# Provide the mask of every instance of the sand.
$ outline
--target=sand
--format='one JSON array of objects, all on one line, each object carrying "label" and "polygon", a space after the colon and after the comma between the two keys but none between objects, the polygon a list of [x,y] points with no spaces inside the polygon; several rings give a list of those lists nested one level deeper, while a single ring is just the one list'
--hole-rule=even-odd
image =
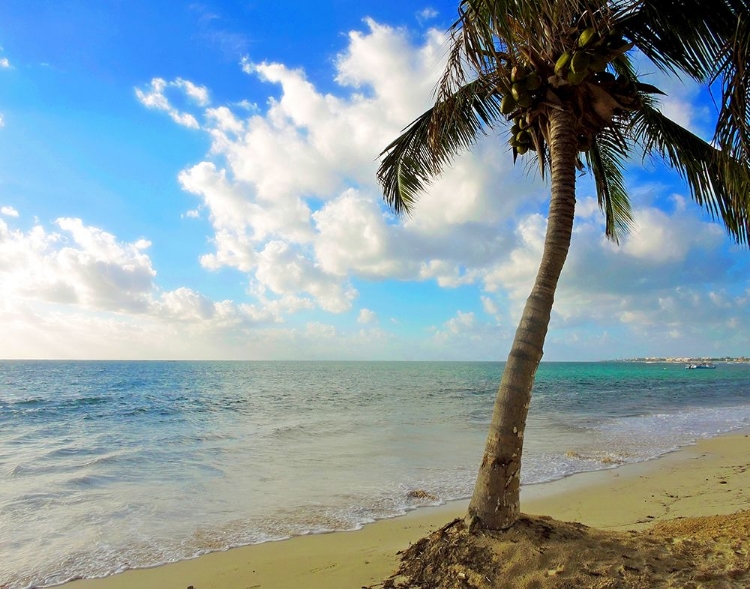
[{"label": "sand", "polygon": [[[525,514],[547,516],[575,524],[566,526],[548,518],[530,517],[513,533],[525,535],[523,550],[502,555],[503,582],[490,579],[478,566],[451,565],[450,573],[439,572],[447,587],[634,587],[657,583],[665,587],[750,587],[750,559],[746,540],[750,532],[750,512],[729,518],[683,519],[701,516],[720,516],[750,509],[750,436],[742,434],[705,440],[654,461],[570,477],[560,481],[524,488],[521,507]],[[466,502],[457,502],[441,507],[420,509],[406,516],[374,523],[358,531],[317,535],[235,549],[155,568],[130,571],[104,579],[80,580],[62,586],[66,589],[185,589],[191,586],[195,589],[357,589],[368,586],[381,587],[399,566],[398,552],[416,544],[415,553],[427,548],[417,541],[464,514]],[[478,555],[496,554],[520,544],[520,537],[482,535],[476,548]],[[433,534],[436,542],[465,544],[457,527]],[[407,578],[395,576],[385,584],[396,587]],[[500,566],[489,561],[483,564],[494,570]],[[531,563],[530,553],[540,557]]]}]

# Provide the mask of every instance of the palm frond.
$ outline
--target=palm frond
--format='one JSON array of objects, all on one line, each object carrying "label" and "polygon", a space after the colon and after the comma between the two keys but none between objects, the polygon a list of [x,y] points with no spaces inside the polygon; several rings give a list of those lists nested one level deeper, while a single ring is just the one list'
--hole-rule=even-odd
[{"label": "palm frond", "polygon": [[644,105],[633,117],[631,132],[636,140],[643,145],[646,155],[656,152],[686,180],[693,199],[708,211],[712,218],[721,220],[729,233],[739,244],[750,244],[750,168],[746,162],[740,162],[729,154],[715,148],[648,105]]},{"label": "palm frond", "polygon": [[748,0],[713,0],[709,5],[703,0],[642,0],[636,3],[631,0],[619,4],[618,23],[627,38],[658,67],[664,71],[678,75],[686,74],[699,81],[704,82],[712,78],[727,39],[732,38],[736,29],[738,7]]},{"label": "palm frond", "polygon": [[454,33],[463,35],[467,58],[478,72],[486,72],[496,64],[498,53],[506,53],[514,66],[520,57],[533,63],[535,55],[559,55],[565,50],[564,43],[569,41],[569,32],[578,28],[582,21],[592,25],[605,12],[609,11],[607,0],[536,0],[532,1],[504,0],[461,0],[459,7],[459,18],[453,27]]},{"label": "palm frond", "polygon": [[456,93],[458,89],[466,85],[467,69],[465,43],[465,39],[459,34],[452,32],[451,40],[449,50],[443,73],[435,89],[435,102],[439,103],[447,100]]},{"label": "palm frond", "polygon": [[456,153],[473,145],[479,135],[484,133],[504,116],[500,112],[501,96],[491,78],[482,77],[465,85],[446,100],[437,103],[409,125],[399,137],[384,149],[381,154],[382,160],[377,173],[378,180],[382,184],[386,203],[397,213],[408,213],[420,192],[437,176],[442,172],[444,166]]},{"label": "palm frond", "polygon": [[631,60],[627,54],[622,54],[610,64],[617,75],[624,76],[629,80],[634,82],[638,80],[637,74]]},{"label": "palm frond", "polygon": [[600,133],[594,140],[591,148],[586,154],[587,164],[594,177],[597,191],[597,198],[599,206],[605,216],[605,227],[606,237],[618,244],[621,235],[628,232],[633,222],[629,198],[625,188],[623,172],[623,163],[627,160],[628,150],[628,144],[616,127],[609,127]]},{"label": "palm frond", "polygon": [[717,75],[722,81],[722,100],[714,138],[716,143],[736,160],[746,163],[750,162],[750,8],[737,21],[736,34],[728,41],[724,58],[719,65]]}]

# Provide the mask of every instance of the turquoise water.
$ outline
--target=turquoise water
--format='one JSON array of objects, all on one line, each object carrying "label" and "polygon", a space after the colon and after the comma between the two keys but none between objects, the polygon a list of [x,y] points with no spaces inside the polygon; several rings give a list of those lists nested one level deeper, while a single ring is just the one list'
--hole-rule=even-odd
[{"label": "turquoise water", "polygon": [[[356,528],[375,519],[395,516],[422,505],[464,497],[472,490],[502,363],[171,362],[6,362],[0,362],[0,587],[13,589],[59,583],[74,577],[102,576],[121,570],[189,558],[205,552],[303,534]],[[719,365],[715,371],[687,371],[680,365],[620,363],[544,363],[539,369],[526,437],[523,480],[527,486],[584,471],[650,459],[701,438],[750,427],[750,365]],[[426,490],[435,500],[411,498],[409,491]]]}]

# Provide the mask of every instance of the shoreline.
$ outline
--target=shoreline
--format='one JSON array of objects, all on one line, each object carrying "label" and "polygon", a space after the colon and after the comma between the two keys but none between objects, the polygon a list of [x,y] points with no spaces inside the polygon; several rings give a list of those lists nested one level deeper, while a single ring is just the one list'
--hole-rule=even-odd
[{"label": "shoreline", "polygon": [[[136,586],[146,589],[184,589],[192,585],[196,589],[285,589],[296,586],[312,589],[351,589],[379,583],[396,569],[398,557],[397,552],[465,512],[468,498],[436,506],[421,507],[404,515],[367,524],[358,530],[305,535],[279,541],[250,545],[149,568],[133,569],[104,578],[76,580],[58,586],[67,589],[125,589]],[[729,514],[750,507],[750,434],[740,431],[698,441],[652,460],[622,465],[615,468],[579,473],[557,480],[522,488],[522,512],[531,515],[547,515],[559,520],[579,522],[589,526],[613,530],[635,530],[647,528],[656,522],[674,518]]]}]

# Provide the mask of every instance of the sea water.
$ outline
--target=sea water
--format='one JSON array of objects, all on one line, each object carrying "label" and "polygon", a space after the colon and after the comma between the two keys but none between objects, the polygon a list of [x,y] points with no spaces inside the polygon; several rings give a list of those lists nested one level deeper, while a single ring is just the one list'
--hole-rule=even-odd
[{"label": "sea water", "polygon": [[[396,516],[416,507],[466,497],[472,489],[503,364],[499,363],[277,362],[64,362],[0,361],[0,589],[54,585],[73,578],[105,576],[128,568],[153,566],[235,546],[335,530],[351,530],[378,519]],[[586,471],[651,459],[701,438],[750,427],[750,365],[719,364],[716,370],[685,370],[682,365],[625,363],[543,363],[538,371],[525,439],[523,484],[530,485]]]}]

